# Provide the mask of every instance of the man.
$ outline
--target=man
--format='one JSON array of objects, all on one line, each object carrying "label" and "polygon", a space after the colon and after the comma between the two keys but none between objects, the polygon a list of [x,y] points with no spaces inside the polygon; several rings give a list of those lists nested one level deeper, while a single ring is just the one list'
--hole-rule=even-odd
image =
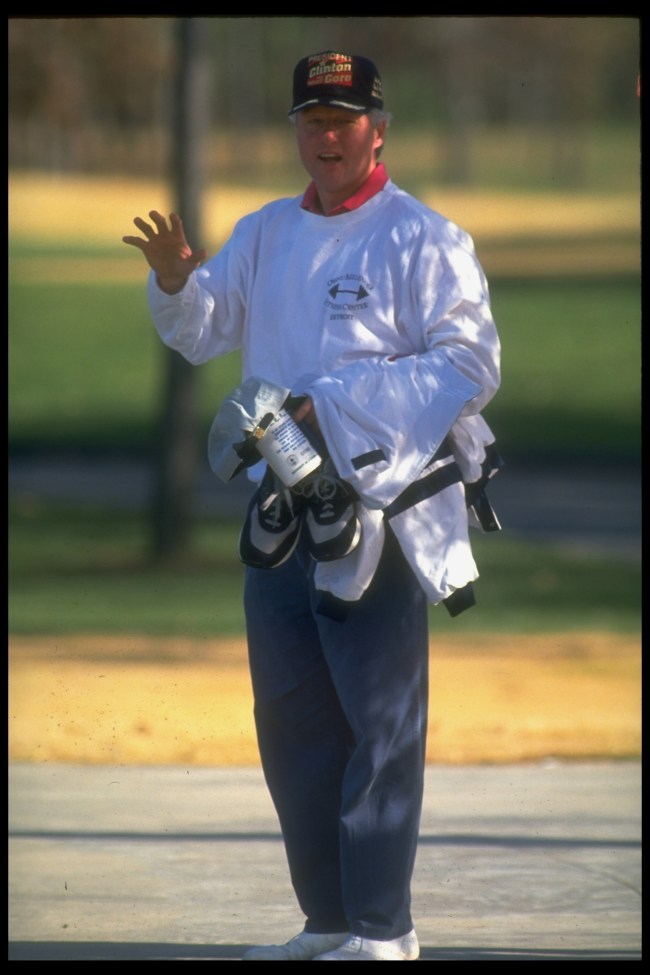
[{"label": "man", "polygon": [[[329,50],[302,59],[294,69],[292,110],[300,159],[312,180],[301,198],[278,200],[240,220],[226,246],[214,257],[190,250],[178,215],[133,221],[144,236],[123,239],[142,250],[151,268],[148,294],[154,322],[162,340],[196,364],[241,347],[245,381],[263,380],[291,392],[295,420],[320,436],[337,513],[317,508],[322,491],[286,491],[269,468],[250,507],[240,542],[240,556],[247,564],[244,600],[258,739],[265,776],[280,820],[294,890],[306,919],[303,931],[288,943],[250,948],[243,960],[417,960],[419,948],[411,914],[410,886],[417,845],[424,775],[427,713],[428,603],[444,602],[453,615],[472,603],[471,583],[477,574],[467,539],[469,492],[482,484],[491,437],[479,414],[499,386],[499,342],[491,315],[486,282],[467,234],[396,187],[379,159],[388,123],[378,70],[367,58]],[[319,552],[312,543],[320,528],[331,535]]]}]

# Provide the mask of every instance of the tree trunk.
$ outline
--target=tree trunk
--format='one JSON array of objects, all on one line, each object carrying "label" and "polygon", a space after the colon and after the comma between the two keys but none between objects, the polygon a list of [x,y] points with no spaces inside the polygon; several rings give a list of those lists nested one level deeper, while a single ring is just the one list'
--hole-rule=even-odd
[{"label": "tree trunk", "polygon": [[[157,455],[156,478],[152,511],[153,553],[156,559],[168,559],[182,555],[191,545],[192,511],[199,456],[197,401],[198,370],[173,350],[164,348],[164,375]],[[206,100],[206,64],[203,52],[204,23],[201,18],[180,18],[177,23],[176,44],[176,78],[174,88],[173,152],[172,177],[176,210],[182,217],[188,241],[193,248],[199,247],[202,238],[201,215],[203,180],[203,143],[208,123]]]}]

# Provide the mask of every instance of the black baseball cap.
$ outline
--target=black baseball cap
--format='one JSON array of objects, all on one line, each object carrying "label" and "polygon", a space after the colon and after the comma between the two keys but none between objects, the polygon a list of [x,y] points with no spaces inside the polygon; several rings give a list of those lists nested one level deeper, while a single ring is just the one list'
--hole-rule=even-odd
[{"label": "black baseball cap", "polygon": [[372,108],[383,109],[382,83],[378,70],[372,61],[363,56],[326,51],[304,57],[299,61],[294,70],[292,107],[288,115],[318,104],[332,106],[358,112],[366,112]]}]

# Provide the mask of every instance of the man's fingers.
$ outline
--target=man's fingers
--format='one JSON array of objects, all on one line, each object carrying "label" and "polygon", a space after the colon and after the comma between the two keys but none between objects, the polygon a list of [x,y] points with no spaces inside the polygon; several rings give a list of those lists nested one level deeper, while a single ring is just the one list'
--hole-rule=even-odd
[{"label": "man's fingers", "polygon": [[193,253],[185,238],[181,217],[175,213],[169,214],[169,221],[158,211],[153,210],[149,212],[149,217],[154,226],[139,216],[134,218],[134,223],[145,239],[131,235],[122,236],[123,243],[140,248],[153,268],[161,275],[160,266],[161,260],[168,263],[172,258],[176,269],[181,268],[181,273],[189,274],[208,258],[208,251],[203,249]]},{"label": "man's fingers", "polygon": [[167,221],[158,211],[152,210],[149,214],[150,218],[155,225],[159,233],[165,232],[169,232]]},{"label": "man's fingers", "polygon": [[310,397],[306,397],[302,404],[299,405],[292,415],[295,422],[299,422],[304,421],[313,426],[317,426],[317,419],[312,398]]},{"label": "man's fingers", "polygon": [[[155,229],[141,217],[134,218],[134,224],[148,239],[152,239],[157,234],[170,234],[170,228],[165,218],[158,211],[150,211],[149,217],[155,226]],[[182,230],[182,223],[178,215],[172,214],[170,220],[172,232],[175,230]]]},{"label": "man's fingers", "polygon": [[123,236],[122,239],[123,243],[135,246],[142,250],[147,243],[140,238],[132,236]]},{"label": "man's fingers", "polygon": [[133,223],[149,240],[155,236],[155,232],[152,227],[141,218],[139,217],[135,217]]}]

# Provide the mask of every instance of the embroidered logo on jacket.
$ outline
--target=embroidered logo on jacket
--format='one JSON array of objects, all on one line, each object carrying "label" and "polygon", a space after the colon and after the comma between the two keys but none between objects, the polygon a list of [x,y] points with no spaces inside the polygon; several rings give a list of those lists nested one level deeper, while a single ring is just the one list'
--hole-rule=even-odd
[{"label": "embroidered logo on jacket", "polygon": [[357,317],[354,313],[368,307],[372,288],[368,281],[363,279],[362,275],[346,274],[331,279],[327,282],[328,290],[328,296],[325,300],[325,306],[330,309],[330,319],[353,319]]}]

